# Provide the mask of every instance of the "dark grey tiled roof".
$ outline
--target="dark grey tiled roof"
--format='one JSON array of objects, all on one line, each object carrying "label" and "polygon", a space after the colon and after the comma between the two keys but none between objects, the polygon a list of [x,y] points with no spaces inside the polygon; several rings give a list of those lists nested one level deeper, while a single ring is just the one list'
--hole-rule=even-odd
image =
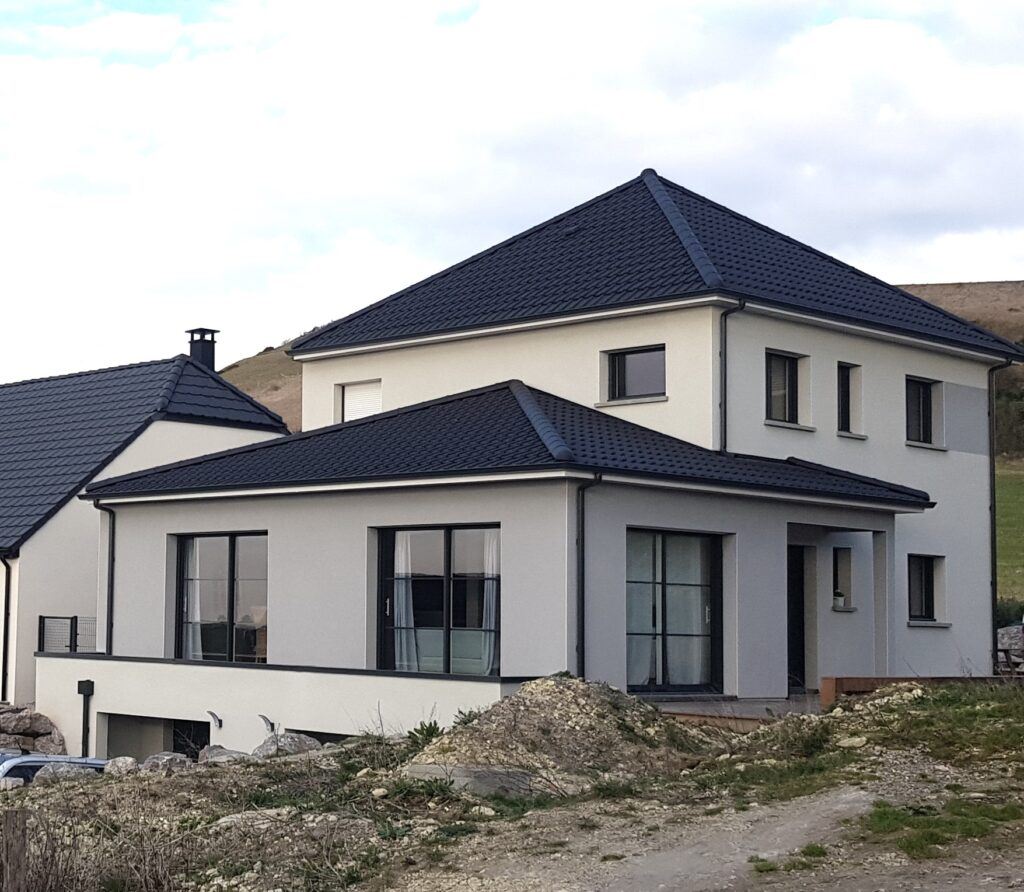
[{"label": "dark grey tiled roof", "polygon": [[535,389],[513,380],[355,421],[95,483],[86,488],[89,497],[294,486],[326,483],[400,479],[442,475],[573,468],[649,476],[732,487],[805,494],[921,507],[929,502],[924,492],[803,462],[717,453]]},{"label": "dark grey tiled roof", "polygon": [[119,453],[150,421],[159,418],[285,431],[281,419],[216,375],[182,355],[171,359],[10,384],[0,385],[0,552],[13,551]]},{"label": "dark grey tiled roof", "polygon": [[1024,360],[1024,351],[1008,341],[658,176],[654,171],[644,171],[638,178],[347,317],[299,338],[291,349],[297,354],[559,316],[716,292],[757,299],[764,303]]}]

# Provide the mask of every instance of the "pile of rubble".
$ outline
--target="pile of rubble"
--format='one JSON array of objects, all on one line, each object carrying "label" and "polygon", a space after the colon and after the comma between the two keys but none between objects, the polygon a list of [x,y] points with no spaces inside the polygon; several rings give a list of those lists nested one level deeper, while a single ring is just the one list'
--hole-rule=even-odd
[{"label": "pile of rubble", "polygon": [[670,774],[686,769],[707,756],[721,751],[731,733],[712,728],[683,725],[649,705],[609,686],[565,676],[554,676],[527,682],[516,692],[469,720],[456,725],[414,757],[405,772],[414,776],[446,775],[453,778],[484,769],[518,775],[534,791],[573,793],[590,788],[596,781],[634,778],[645,773]]},{"label": "pile of rubble", "polygon": [[21,707],[2,705],[0,709],[0,752],[35,753],[50,755],[62,755],[66,754],[64,737],[47,716],[37,712],[30,706]]}]

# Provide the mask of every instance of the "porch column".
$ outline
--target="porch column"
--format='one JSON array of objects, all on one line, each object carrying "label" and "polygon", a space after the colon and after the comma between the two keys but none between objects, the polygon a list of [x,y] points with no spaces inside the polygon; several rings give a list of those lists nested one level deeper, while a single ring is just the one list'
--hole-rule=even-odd
[{"label": "porch column", "polygon": [[874,592],[874,671],[877,676],[886,676],[890,674],[890,642],[893,625],[895,586],[894,565],[894,524],[890,524],[890,529],[872,532]]}]

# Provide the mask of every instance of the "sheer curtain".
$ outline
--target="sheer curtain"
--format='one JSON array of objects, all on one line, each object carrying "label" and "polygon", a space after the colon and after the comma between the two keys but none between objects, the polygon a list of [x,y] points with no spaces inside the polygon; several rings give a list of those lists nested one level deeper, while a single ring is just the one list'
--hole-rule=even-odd
[{"label": "sheer curtain", "polygon": [[184,659],[203,660],[201,609],[201,587],[198,578],[198,544],[196,538],[190,538],[187,543],[185,559],[186,609],[186,631],[184,645],[185,650]]},{"label": "sheer curtain", "polygon": [[500,573],[500,529],[484,529],[484,572],[483,595],[481,661],[483,674],[494,673],[497,653],[496,646],[498,580]]},{"label": "sheer curtain", "polygon": [[403,671],[418,671],[419,665],[414,625],[412,567],[412,533],[399,531],[394,534],[394,603],[395,669]]},{"label": "sheer curtain", "polygon": [[655,637],[632,634],[627,637],[627,686],[644,686],[648,685],[653,674],[652,657],[653,657]]}]

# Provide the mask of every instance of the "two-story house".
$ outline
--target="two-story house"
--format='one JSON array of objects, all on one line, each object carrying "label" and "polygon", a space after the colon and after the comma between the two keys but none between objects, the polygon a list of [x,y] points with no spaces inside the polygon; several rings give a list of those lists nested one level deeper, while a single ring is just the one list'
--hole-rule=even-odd
[{"label": "two-story house", "polygon": [[780,699],[829,675],[987,675],[991,670],[992,557],[989,398],[991,370],[1024,357],[1019,347],[647,171],[634,180],[294,343],[293,354],[303,365],[303,434],[98,482],[85,495],[105,511],[103,536],[117,571],[107,591],[114,631],[96,657],[42,656],[37,661],[40,707],[66,725],[80,724],[79,680],[92,681],[90,752],[136,752],[177,732],[234,746],[252,746],[264,733],[263,715],[279,727],[329,734],[354,734],[379,720],[395,729],[493,701],[524,678],[566,670],[637,692]]},{"label": "two-story house", "polygon": [[190,333],[191,355],[0,385],[0,583],[3,593],[3,615],[0,621],[0,699],[20,704],[34,700],[35,678],[33,655],[39,649],[94,651],[99,566],[98,535],[100,517],[92,507],[76,498],[87,484],[101,477],[121,474],[157,464],[275,437],[285,432],[282,420],[213,372],[216,331],[197,328]]}]

